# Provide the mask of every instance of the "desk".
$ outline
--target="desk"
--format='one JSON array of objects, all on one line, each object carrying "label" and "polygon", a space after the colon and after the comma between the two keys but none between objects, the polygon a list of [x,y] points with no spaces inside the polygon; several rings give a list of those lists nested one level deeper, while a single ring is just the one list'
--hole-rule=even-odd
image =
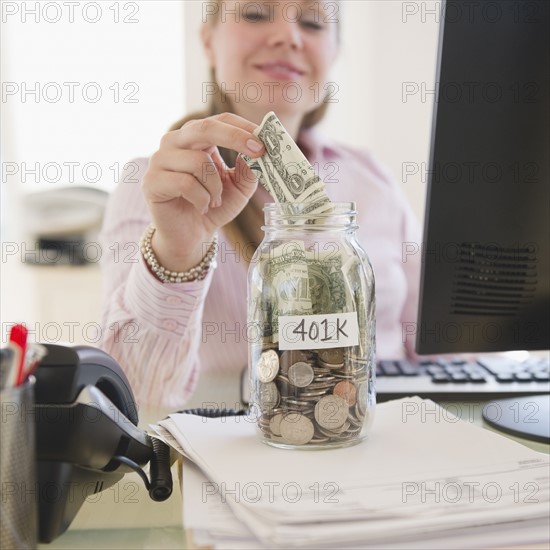
[{"label": "desk", "polygon": [[[120,549],[187,548],[186,533],[182,526],[182,504],[181,495],[178,485],[178,476],[174,465],[174,491],[169,500],[161,504],[151,501],[137,475],[128,475],[116,486],[93,497],[86,502],[67,532],[49,545],[39,545],[39,549],[89,549],[93,550]],[[461,418],[493,431],[481,418],[481,406],[474,406],[470,403],[440,402],[451,413],[456,414],[457,410],[461,410]],[[550,445],[523,440],[511,436],[507,436],[540,452],[550,453]],[[139,424],[146,428],[146,422],[154,422],[165,416],[165,411],[156,411],[144,415],[145,421]],[[527,547],[533,549],[546,548],[545,544]]]},{"label": "desk", "polygon": [[[136,473],[128,475],[115,486],[93,496],[85,503],[66,533],[48,545],[38,545],[42,549],[92,549],[187,548],[186,535],[182,525],[182,503],[175,466],[173,470],[175,485],[173,495],[165,503],[155,503],[149,497]],[[3,322],[25,320],[39,333],[38,340],[60,344],[60,340],[71,344],[90,343],[84,337],[83,328],[100,322],[101,281],[98,266],[70,267],[33,266],[18,263],[17,258],[10,258],[2,267],[2,278],[5,288],[26,288],[26,293],[4,293],[0,306]],[[239,400],[238,382],[233,375],[217,375],[211,378],[206,374],[201,376],[197,390],[188,404],[189,408],[197,407],[206,402],[218,402],[230,407]],[[481,418],[481,406],[472,408],[470,403],[442,403],[452,414],[459,410],[462,418],[492,430]],[[145,429],[172,411],[140,411],[140,426]],[[537,451],[550,453],[550,446],[507,436],[523,443]],[[54,330],[56,326],[62,329],[59,334]],[[70,326],[75,327],[72,333],[67,332]]]}]

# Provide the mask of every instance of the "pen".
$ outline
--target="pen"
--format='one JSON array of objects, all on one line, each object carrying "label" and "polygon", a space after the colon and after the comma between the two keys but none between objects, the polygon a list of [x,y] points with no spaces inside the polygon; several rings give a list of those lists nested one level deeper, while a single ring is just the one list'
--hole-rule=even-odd
[{"label": "pen", "polygon": [[34,373],[36,369],[39,365],[40,361],[47,355],[48,351],[46,347],[40,344],[32,343],[28,345],[27,351],[25,357],[25,362],[23,370],[23,378],[21,383],[26,380]]},{"label": "pen", "polygon": [[12,367],[10,371],[6,385],[7,389],[19,385],[22,381],[25,358],[27,343],[27,337],[28,331],[26,327],[20,323],[11,327],[8,347],[14,351],[14,358],[12,362]]}]

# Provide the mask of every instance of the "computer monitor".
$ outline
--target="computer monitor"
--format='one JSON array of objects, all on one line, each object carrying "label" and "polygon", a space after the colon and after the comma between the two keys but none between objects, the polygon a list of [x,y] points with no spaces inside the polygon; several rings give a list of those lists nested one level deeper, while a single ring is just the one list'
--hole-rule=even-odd
[{"label": "computer monitor", "polygon": [[416,349],[419,354],[436,354],[517,350],[538,350],[550,348],[550,95],[550,29],[549,18],[550,4],[547,0],[474,2],[467,0],[454,0],[443,4],[437,68],[436,86],[423,243],[419,316],[416,328]]}]

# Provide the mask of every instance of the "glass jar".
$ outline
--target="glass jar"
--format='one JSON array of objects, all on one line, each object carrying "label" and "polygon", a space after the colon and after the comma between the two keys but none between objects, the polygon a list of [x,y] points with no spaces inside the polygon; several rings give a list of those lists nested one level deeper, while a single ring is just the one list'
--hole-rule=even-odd
[{"label": "glass jar", "polygon": [[251,412],[257,424],[259,438],[267,444],[283,448],[325,449],[354,445],[365,438],[374,418],[375,400],[375,293],[374,274],[368,257],[356,240],[356,212],[354,203],[332,203],[329,212],[309,214],[307,204],[289,203],[271,203],[265,205],[265,237],[253,256],[248,274],[248,300],[249,370],[251,402]]}]

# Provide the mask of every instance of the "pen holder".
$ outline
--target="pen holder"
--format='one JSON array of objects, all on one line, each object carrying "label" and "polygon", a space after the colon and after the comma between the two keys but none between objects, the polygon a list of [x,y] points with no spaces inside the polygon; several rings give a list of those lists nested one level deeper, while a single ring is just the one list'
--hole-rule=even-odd
[{"label": "pen holder", "polygon": [[1,415],[0,423],[1,434],[0,457],[0,506],[1,510],[0,535],[0,548],[20,549],[37,548],[37,538],[38,500],[36,476],[34,407],[34,390],[35,380],[32,376],[23,385],[0,391]]}]

